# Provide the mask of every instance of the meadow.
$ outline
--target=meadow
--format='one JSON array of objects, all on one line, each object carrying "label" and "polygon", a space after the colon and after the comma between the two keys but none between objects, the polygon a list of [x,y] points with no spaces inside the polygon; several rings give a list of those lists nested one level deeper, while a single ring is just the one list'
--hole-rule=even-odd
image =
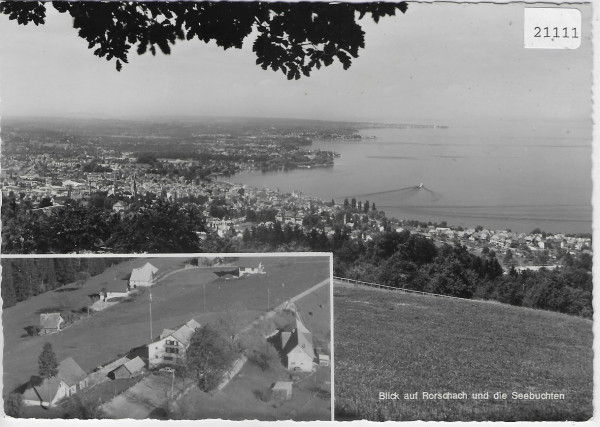
[{"label": "meadow", "polygon": [[[266,311],[268,302],[271,308],[315,285],[329,276],[329,257],[293,257],[243,258],[242,264],[257,265],[262,261],[267,274],[232,280],[219,280],[213,272],[223,267],[196,268],[174,273],[152,287],[152,333],[150,328],[149,289],[143,289],[143,294],[128,302],[122,302],[75,323],[59,333],[42,336],[27,337],[23,328],[39,322],[39,313],[53,307],[78,309],[90,301],[87,295],[97,291],[108,283],[120,282],[132,269],[150,261],[159,268],[158,274],[182,268],[188,257],[174,258],[140,258],[117,265],[90,279],[79,289],[70,285],[34,297],[3,310],[2,317],[4,331],[3,372],[4,395],[11,392],[37,373],[37,359],[45,342],[51,343],[59,361],[71,355],[87,373],[98,366],[109,362],[137,347],[147,344],[165,328],[175,328],[193,318],[202,324],[221,317],[228,309],[235,308],[242,319],[249,323]],[[66,292],[62,289],[73,289]]]},{"label": "meadow", "polygon": [[[454,300],[335,284],[334,291],[335,353],[335,419],[456,421],[587,420],[592,417],[592,390],[593,337],[591,320],[561,314],[488,302]],[[523,400],[511,398],[511,392],[524,393],[564,393],[564,400]],[[466,392],[468,398],[455,400],[424,400],[423,393]],[[379,392],[398,392],[400,400],[379,400]],[[472,394],[489,392],[488,399],[474,399]],[[507,399],[493,398],[495,392],[506,392]],[[404,393],[417,394],[417,399],[406,399]]]}]

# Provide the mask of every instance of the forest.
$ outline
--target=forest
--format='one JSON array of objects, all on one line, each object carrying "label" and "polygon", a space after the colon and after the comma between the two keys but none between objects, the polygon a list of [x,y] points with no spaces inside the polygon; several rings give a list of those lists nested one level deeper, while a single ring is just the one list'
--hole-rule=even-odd
[{"label": "forest", "polygon": [[33,258],[7,259],[1,259],[2,273],[1,295],[3,300],[3,308],[11,307],[18,302],[26,300],[38,294],[56,289],[66,284],[82,285],[90,277],[100,274],[107,268],[124,260],[120,258]]},{"label": "forest", "polygon": [[331,237],[314,229],[306,234],[301,227],[276,223],[270,226],[253,227],[245,232],[241,244],[229,249],[236,251],[330,251],[334,253],[334,275],[395,287],[422,291],[471,299],[492,300],[513,305],[553,311],[589,318],[593,317],[592,298],[592,257],[587,254],[565,257],[561,269],[517,272],[513,267],[505,274],[493,250],[478,256],[470,253],[461,243],[437,245],[431,239],[408,232],[384,231],[367,242],[351,239],[348,229],[337,228]]},{"label": "forest", "polygon": [[[19,212],[22,205],[8,198],[2,206],[2,249],[4,253],[84,253],[88,252],[149,253],[313,251],[334,253],[334,275],[391,286],[466,298],[493,300],[514,305],[554,311],[591,318],[593,314],[592,303],[592,258],[589,254],[565,255],[561,260],[563,265],[560,269],[518,272],[513,268],[505,273],[493,250],[483,251],[481,256],[475,255],[457,241],[452,245],[434,241],[418,234],[391,231],[386,221],[382,221],[387,231],[375,233],[370,241],[351,238],[352,229],[341,225],[348,215],[360,217],[350,209],[331,222],[334,232],[328,236],[319,217],[305,216],[303,226],[286,224],[274,220],[275,210],[246,210],[246,219],[250,221],[274,221],[251,226],[239,239],[234,232],[222,238],[210,232],[201,240],[200,232],[206,232],[206,219],[198,207],[192,203],[140,200],[132,211],[117,213],[102,207],[68,204],[48,214]],[[1,285],[8,301],[19,301],[41,292],[52,283],[66,283],[53,278],[57,273],[48,277],[38,277],[30,273],[30,285],[22,285],[13,279],[12,287]],[[210,213],[218,218],[227,215],[218,203],[211,205]],[[365,203],[362,215],[375,216],[381,214]]]},{"label": "forest", "polygon": [[139,199],[126,214],[114,213],[109,207],[118,200],[94,195],[85,207],[71,199],[48,213],[32,210],[25,200],[18,204],[14,198],[3,198],[2,211],[2,253],[101,253],[110,251],[114,253],[157,253],[198,252],[199,244],[198,232],[205,231],[205,219],[198,206],[192,203],[172,203],[161,200],[155,201]]}]

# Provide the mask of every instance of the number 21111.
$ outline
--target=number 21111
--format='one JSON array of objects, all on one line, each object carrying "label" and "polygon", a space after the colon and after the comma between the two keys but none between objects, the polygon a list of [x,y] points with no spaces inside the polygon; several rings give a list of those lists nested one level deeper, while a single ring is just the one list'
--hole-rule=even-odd
[{"label": "number 21111", "polygon": [[561,29],[557,27],[550,28],[548,27],[535,27],[534,29],[536,32],[534,37],[541,37],[548,38],[552,37],[557,38],[578,38],[577,32],[577,28],[575,26],[571,29],[572,34],[573,35],[569,36],[569,30],[566,26]]}]

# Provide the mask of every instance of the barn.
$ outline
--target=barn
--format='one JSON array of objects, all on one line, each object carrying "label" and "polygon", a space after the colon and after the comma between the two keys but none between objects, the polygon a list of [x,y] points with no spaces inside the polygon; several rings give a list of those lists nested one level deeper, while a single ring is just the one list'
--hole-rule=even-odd
[{"label": "barn", "polygon": [[294,321],[280,331],[282,353],[286,358],[287,369],[296,371],[311,372],[313,369],[313,362],[315,358],[315,354],[312,335],[309,330],[305,327],[297,315]]},{"label": "barn", "polygon": [[139,286],[144,287],[148,287],[154,285],[155,278],[158,268],[147,262],[145,265],[139,268],[133,269],[129,281],[129,288],[135,288]]},{"label": "barn", "polygon": [[31,377],[29,384],[23,395],[23,404],[30,406],[41,406],[47,408],[53,406],[64,397],[68,397],[89,386],[87,375],[75,361],[70,356],[59,363],[57,376],[43,379],[36,376]]},{"label": "barn", "polygon": [[142,371],[145,366],[144,361],[138,356],[126,362],[119,366],[108,374],[109,378],[114,379],[133,378],[137,376],[142,374]]}]

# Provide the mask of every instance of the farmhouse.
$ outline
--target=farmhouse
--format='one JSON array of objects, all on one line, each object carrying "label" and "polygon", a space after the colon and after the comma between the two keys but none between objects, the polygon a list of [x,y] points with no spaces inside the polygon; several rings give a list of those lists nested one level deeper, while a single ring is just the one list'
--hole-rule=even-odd
[{"label": "farmhouse", "polygon": [[64,319],[62,317],[60,313],[44,313],[40,315],[40,334],[45,334],[52,333],[60,331],[61,324],[64,323]]},{"label": "farmhouse", "polygon": [[149,363],[150,368],[166,364],[180,364],[184,363],[185,353],[190,344],[190,340],[195,330],[202,325],[192,319],[180,327],[176,330],[164,329],[160,335],[159,340],[148,345]]},{"label": "farmhouse", "polygon": [[312,335],[308,329],[302,323],[298,315],[296,315],[295,320],[280,331],[280,345],[281,351],[286,359],[286,366],[288,370],[309,372],[313,370],[313,361],[315,358],[315,354]]},{"label": "farmhouse", "polygon": [[239,278],[240,276],[239,272],[239,268],[235,268],[235,269],[216,271],[213,272],[220,278],[225,279]]},{"label": "farmhouse", "polygon": [[230,269],[218,271],[213,272],[220,278],[228,279],[235,278],[239,278],[248,275],[261,274],[265,274],[264,268],[260,262],[257,268],[249,267],[235,267]]},{"label": "farmhouse", "polygon": [[125,363],[122,364],[108,374],[111,379],[115,379],[132,378],[142,374],[142,371],[145,365],[144,361],[138,356],[133,359],[129,360]]},{"label": "farmhouse", "polygon": [[261,274],[265,274],[264,268],[260,262],[257,268],[247,267],[239,267],[239,276],[248,275]]},{"label": "farmhouse", "polygon": [[79,391],[88,386],[88,379],[86,374],[73,358],[69,357],[61,362],[58,367],[58,373],[54,377],[43,379],[37,376],[32,376],[28,386],[23,395],[23,402],[25,405],[34,406],[40,405],[47,408],[53,406],[61,399],[75,394]]},{"label": "farmhouse", "polygon": [[148,287],[153,285],[156,273],[158,270],[158,268],[147,262],[145,265],[139,268],[131,270],[133,271],[129,280],[129,287],[134,288],[139,286]]}]

